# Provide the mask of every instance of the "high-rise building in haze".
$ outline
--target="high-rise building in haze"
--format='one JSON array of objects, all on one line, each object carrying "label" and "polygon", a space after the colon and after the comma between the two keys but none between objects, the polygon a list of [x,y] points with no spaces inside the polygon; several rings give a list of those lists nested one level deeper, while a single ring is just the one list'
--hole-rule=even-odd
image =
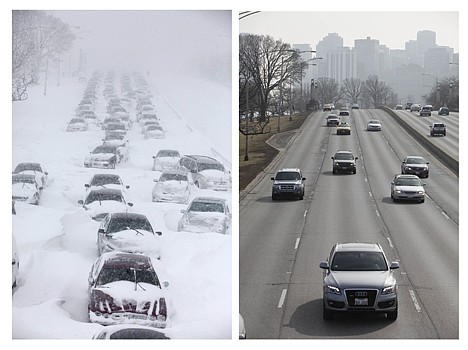
[{"label": "high-rise building in haze", "polygon": [[316,49],[316,53],[317,57],[322,57],[324,60],[317,60],[316,64],[318,68],[317,76],[318,78],[323,77],[327,77],[327,66],[326,57],[328,53],[335,51],[343,47],[343,38],[336,33],[330,33],[325,37],[317,44]]},{"label": "high-rise building in haze", "polygon": [[356,67],[357,79],[365,80],[368,76],[375,75],[379,74],[380,59],[379,58],[379,40],[373,39],[369,37],[365,39],[356,39],[355,42]]}]

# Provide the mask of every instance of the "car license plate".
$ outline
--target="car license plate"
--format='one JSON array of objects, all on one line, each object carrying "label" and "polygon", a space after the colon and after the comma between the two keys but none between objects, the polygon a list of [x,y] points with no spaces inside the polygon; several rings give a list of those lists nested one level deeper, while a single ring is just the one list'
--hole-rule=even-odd
[{"label": "car license plate", "polygon": [[355,305],[358,306],[367,306],[368,304],[368,298],[355,298]]}]

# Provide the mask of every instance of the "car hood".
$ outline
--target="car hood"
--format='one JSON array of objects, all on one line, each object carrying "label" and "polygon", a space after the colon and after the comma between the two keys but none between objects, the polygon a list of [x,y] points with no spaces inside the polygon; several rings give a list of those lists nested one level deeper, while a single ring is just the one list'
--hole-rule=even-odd
[{"label": "car hood", "polygon": [[212,169],[208,169],[210,170],[205,170],[198,172],[201,174],[206,178],[209,179],[223,179],[225,180],[229,178],[229,175],[224,172],[224,171]]},{"label": "car hood", "polygon": [[93,218],[99,216],[103,219],[104,214],[111,213],[120,212],[124,212],[128,209],[127,205],[121,202],[110,200],[108,201],[100,201],[102,202],[96,201],[91,203],[83,206],[86,210],[89,215]]},{"label": "car hood", "polygon": [[424,187],[420,186],[395,186],[396,191],[397,190],[400,190],[406,192],[412,192],[423,191],[424,193]]},{"label": "car hood", "polygon": [[111,246],[115,250],[133,253],[148,253],[154,251],[158,244],[157,239],[155,234],[151,232],[143,230],[138,230],[138,233],[134,230],[122,230],[124,231],[115,232],[110,235],[103,235],[103,240]]},{"label": "car hood", "polygon": [[393,284],[395,279],[391,271],[333,271],[326,278],[330,280],[326,282],[330,282],[341,289],[352,288],[373,288],[380,289],[385,286]]},{"label": "car hood", "polygon": [[97,154],[91,154],[86,158],[89,160],[109,160],[114,157],[115,157],[115,154],[113,153],[99,153]]},{"label": "car hood", "polygon": [[22,198],[30,197],[36,193],[37,191],[36,186],[32,184],[24,183],[16,183],[12,185],[12,196],[15,197],[24,197]]},{"label": "car hood", "polygon": [[165,182],[160,182],[156,184],[156,191],[159,192],[167,192],[172,193],[177,192],[181,192],[185,191],[188,187],[188,183],[187,182],[177,181],[163,181]]},{"label": "car hood", "polygon": [[412,167],[427,168],[427,164],[414,164],[408,163],[404,165],[407,167]]},{"label": "car hood", "polygon": [[379,123],[368,123],[368,126],[381,126],[381,124]]}]

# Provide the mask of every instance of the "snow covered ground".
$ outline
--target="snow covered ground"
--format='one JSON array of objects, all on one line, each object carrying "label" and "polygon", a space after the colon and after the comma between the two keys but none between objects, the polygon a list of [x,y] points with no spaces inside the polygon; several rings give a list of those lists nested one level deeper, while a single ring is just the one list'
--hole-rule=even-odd
[{"label": "snow covered ground", "polygon": [[[64,78],[59,86],[50,82],[47,88],[47,95],[43,95],[43,85],[30,88],[28,100],[13,103],[12,134],[12,169],[20,162],[40,162],[49,171],[49,184],[44,190],[40,207],[17,202],[12,224],[20,256],[18,283],[12,294],[12,339],[89,339],[104,326],[88,322],[87,305],[87,280],[91,266],[98,257],[96,239],[99,223],[91,219],[77,201],[84,198],[85,186],[92,174],[107,171],[83,167],[83,161],[87,154],[102,142],[103,132],[97,125],[84,132],[65,132],[67,121],[72,117],[87,84],[71,78]],[[126,191],[134,205],[129,211],[145,214],[149,219],[155,231],[162,231],[164,235],[157,237],[160,259],[152,259],[160,280],[170,282],[165,292],[170,300],[170,324],[163,332],[172,339],[231,339],[232,301],[232,236],[213,233],[200,234],[177,231],[177,223],[187,205],[170,203],[152,203],[151,195],[155,180],[161,173],[151,170],[154,155],[162,148],[178,149],[181,154],[198,154],[212,156],[222,162],[231,171],[231,87],[200,80],[170,79],[151,77],[153,100],[166,133],[166,139],[143,139],[137,123],[128,133],[130,158],[128,162],[119,164],[112,172],[117,173],[130,188]],[[232,192],[219,192],[194,188],[190,198],[201,195],[226,198],[232,209]],[[106,106],[101,87],[96,109],[99,118],[104,119]],[[131,118],[135,118],[135,104],[127,105]]]}]

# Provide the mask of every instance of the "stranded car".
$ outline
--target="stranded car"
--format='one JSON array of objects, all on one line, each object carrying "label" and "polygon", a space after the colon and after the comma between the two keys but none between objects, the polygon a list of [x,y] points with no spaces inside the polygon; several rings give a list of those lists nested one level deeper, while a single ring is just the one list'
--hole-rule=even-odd
[{"label": "stranded car", "polygon": [[171,339],[163,333],[158,331],[154,327],[136,325],[123,324],[119,325],[115,325],[107,326],[100,330],[96,332],[92,339],[108,339],[112,340],[127,339]]},{"label": "stranded car", "polygon": [[166,169],[175,167],[180,159],[180,153],[176,150],[168,149],[164,149],[159,151],[158,151],[157,155],[152,157],[153,159],[153,166],[152,170],[155,171],[162,171]]},{"label": "stranded car", "polygon": [[381,122],[378,120],[370,120],[367,124],[367,130],[370,131],[381,131]]},{"label": "stranded car", "polygon": [[165,202],[188,203],[190,192],[190,183],[192,182],[187,171],[176,169],[165,169],[158,179],[153,181],[156,182],[152,192],[152,202]]},{"label": "stranded car", "polygon": [[302,200],[304,196],[305,192],[305,182],[306,178],[302,174],[300,168],[285,168],[278,171],[275,177],[272,177],[271,180],[274,181],[272,187],[272,200],[276,199],[280,196],[293,196],[298,198]]},{"label": "stranded car", "polygon": [[430,131],[430,135],[432,136],[439,135],[446,136],[446,127],[444,123],[436,122],[437,123],[433,123],[430,127],[429,125]]},{"label": "stranded car", "polygon": [[22,163],[19,163],[15,168],[13,172],[15,174],[26,174],[35,175],[38,186],[42,186],[44,189],[47,185],[48,181],[48,173],[44,166],[39,163],[35,163],[26,162]]},{"label": "stranded car", "polygon": [[34,175],[26,174],[12,174],[12,201],[20,201],[35,205],[39,205],[41,201],[41,192],[43,188],[42,186],[39,186]]},{"label": "stranded car", "polygon": [[332,319],[335,313],[359,311],[385,313],[388,319],[396,321],[398,314],[398,286],[393,270],[399,268],[399,263],[395,261],[389,264],[382,248],[379,244],[369,243],[338,243],[333,247],[327,260],[320,263],[320,267],[323,271],[323,319],[328,320]]},{"label": "stranded car", "polygon": [[97,147],[85,158],[84,165],[85,167],[102,168],[115,169],[117,163],[128,160],[128,151],[126,147],[119,146],[113,145],[102,145]]},{"label": "stranded car", "polygon": [[418,201],[422,203],[425,201],[425,191],[424,187],[426,184],[421,182],[420,178],[415,175],[395,175],[394,179],[391,183],[391,197],[393,201],[402,200]]},{"label": "stranded car", "polygon": [[337,174],[339,172],[348,172],[356,174],[356,161],[359,157],[355,157],[351,151],[342,150],[338,150],[335,154],[331,159],[333,160],[332,166],[332,170],[333,174]]},{"label": "stranded car", "polygon": [[225,169],[224,165],[217,160],[208,156],[198,155],[184,155],[179,161],[177,165],[178,168],[183,168],[190,172],[195,185],[202,189],[210,189],[222,191],[227,191],[231,188],[232,182],[230,172]]},{"label": "stranded car", "polygon": [[341,122],[337,125],[337,129],[336,131],[337,135],[350,135],[351,133],[351,126],[349,123],[345,122]]},{"label": "stranded car", "polygon": [[401,174],[409,174],[427,178],[429,177],[429,166],[428,168],[429,163],[423,157],[419,156],[408,156],[402,161],[401,168]]},{"label": "stranded car", "polygon": [[115,212],[121,212],[126,211],[129,207],[133,206],[133,203],[129,203],[121,190],[117,189],[99,188],[101,189],[95,189],[88,192],[84,201],[82,200],[78,201],[89,214],[93,220],[100,221],[106,217],[108,213]]},{"label": "stranded car", "polygon": [[[151,255],[157,250],[158,244],[155,238],[156,236],[151,224],[145,215],[133,213],[119,213],[109,213],[102,221],[97,234],[97,244],[99,254],[115,250],[118,251],[133,253],[146,253]],[[158,231],[156,234],[161,235],[162,233]]]},{"label": "stranded car", "polygon": [[143,132],[143,135],[145,139],[152,138],[160,139],[165,138],[165,132],[161,126],[160,125],[152,124],[146,127]]},{"label": "stranded car", "polygon": [[328,115],[326,119],[327,119],[327,126],[337,126],[339,124],[340,118],[335,114],[331,114],[329,115]]},{"label": "stranded car", "polygon": [[232,217],[226,200],[221,198],[207,197],[195,197],[185,210],[181,210],[183,217],[179,220],[177,230],[180,231],[186,231],[198,233],[215,232],[223,234],[227,234],[228,230],[230,226]]},{"label": "stranded car", "polygon": [[68,123],[66,130],[66,132],[83,131],[87,131],[88,129],[88,125],[87,121],[83,118],[72,118]]},{"label": "stranded car", "polygon": [[119,175],[115,174],[100,173],[98,174],[94,174],[88,183],[85,184],[86,191],[89,191],[90,189],[109,188],[119,189],[123,191],[130,188],[130,186],[124,184]]},{"label": "stranded car", "polygon": [[[90,321],[104,325],[127,324],[129,323],[164,328],[168,321],[168,314],[166,298],[157,274],[154,268],[150,257],[145,255],[119,252],[109,252],[101,255],[92,266],[88,279],[88,312]],[[167,281],[162,286],[168,286]]]}]

